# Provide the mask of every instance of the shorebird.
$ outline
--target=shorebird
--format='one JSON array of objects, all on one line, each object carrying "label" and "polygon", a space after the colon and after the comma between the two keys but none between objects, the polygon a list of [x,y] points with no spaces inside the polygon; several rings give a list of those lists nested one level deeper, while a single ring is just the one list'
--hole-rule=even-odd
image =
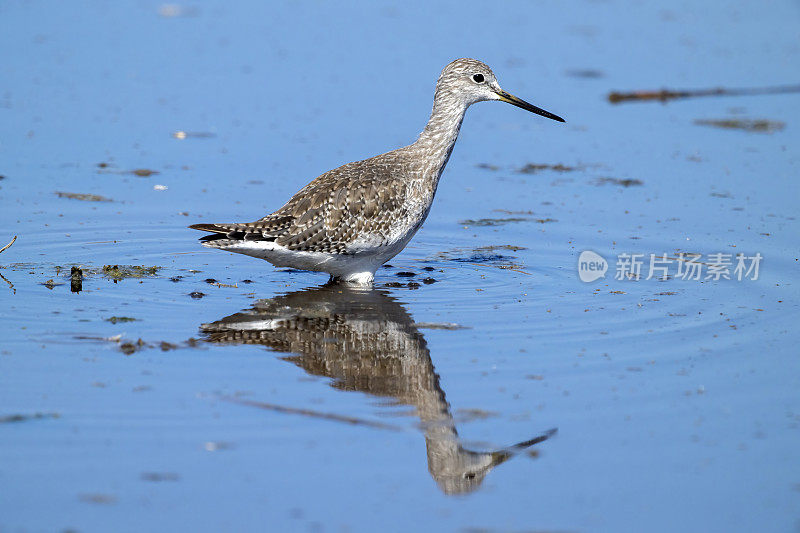
[{"label": "shorebird", "polygon": [[[487,474],[497,466],[554,435],[557,430],[552,429],[522,442],[491,450],[470,450],[461,439],[424,336],[412,317],[399,301],[381,289],[373,290],[339,284],[328,285],[282,294],[270,299],[255,301],[251,307],[211,323],[201,324],[202,337],[209,343],[262,345],[268,349],[285,354],[280,358],[298,366],[311,375],[330,378],[329,386],[339,390],[357,391],[389,400],[388,405],[407,405],[413,407],[425,439],[429,472],[445,494],[463,494],[476,490]],[[234,402],[255,407],[312,416],[320,416],[307,410],[295,410],[245,399]],[[392,430],[403,429],[385,420],[356,419],[347,417],[344,422]]]},{"label": "shorebird", "polygon": [[486,64],[474,59],[462,58],[449,63],[440,74],[436,87],[432,112],[425,128],[413,144],[365,160],[349,163],[320,175],[299,191],[282,207],[273,213],[251,223],[196,224],[188,227],[212,233],[200,239],[204,246],[252,256],[266,260],[276,266],[330,273],[332,280],[368,285],[373,281],[375,271],[404,248],[422,225],[429,213],[440,178],[453,149],[467,108],[480,101],[502,101],[556,121],[565,122],[562,118],[537,107],[502,90],[492,70]]}]

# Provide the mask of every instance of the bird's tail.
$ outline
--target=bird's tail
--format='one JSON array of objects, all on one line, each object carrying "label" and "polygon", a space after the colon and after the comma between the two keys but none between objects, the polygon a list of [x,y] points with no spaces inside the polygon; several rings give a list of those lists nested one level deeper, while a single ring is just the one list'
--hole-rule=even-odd
[{"label": "bird's tail", "polygon": [[[229,240],[229,236],[230,230],[216,224],[204,224],[194,224],[189,226],[188,228],[208,232],[212,233],[199,238],[201,242],[206,243],[214,241]],[[217,242],[220,246],[222,243]]]},{"label": "bird's tail", "polygon": [[228,233],[229,230],[222,227],[216,224],[194,224],[189,226],[190,229],[192,229],[214,233],[221,233],[223,234]]}]

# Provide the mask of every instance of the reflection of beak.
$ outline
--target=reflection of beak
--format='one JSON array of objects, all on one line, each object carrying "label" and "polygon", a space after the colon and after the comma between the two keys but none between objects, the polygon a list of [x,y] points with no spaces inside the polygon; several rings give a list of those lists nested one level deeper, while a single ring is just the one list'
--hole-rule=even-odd
[{"label": "reflection of beak", "polygon": [[[540,435],[529,440],[517,443],[502,450],[491,452],[491,461],[490,466],[494,467],[506,461],[516,454],[536,444],[546,441],[557,433],[557,429],[553,428]],[[520,102],[529,105],[523,101]],[[560,117],[556,117],[556,119],[560,119]]]},{"label": "reflection of beak", "polygon": [[535,106],[506,92],[502,90],[497,90],[496,93],[502,101],[506,102],[536,114],[561,122],[566,122],[563,118]]},{"label": "reflection of beak", "polygon": [[505,451],[500,451],[496,452],[491,452],[491,460],[490,467],[494,467],[498,465],[503,463],[512,457],[512,453]]}]

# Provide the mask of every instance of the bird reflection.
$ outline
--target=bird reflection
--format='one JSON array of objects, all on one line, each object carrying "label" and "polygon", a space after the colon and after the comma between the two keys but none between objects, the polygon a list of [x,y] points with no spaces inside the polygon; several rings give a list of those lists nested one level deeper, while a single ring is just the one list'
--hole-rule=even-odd
[{"label": "bird reflection", "polygon": [[482,452],[468,450],[460,443],[451,411],[441,387],[424,338],[403,306],[384,291],[329,284],[317,288],[298,291],[256,302],[251,308],[200,327],[206,341],[218,343],[261,344],[272,350],[294,354],[284,358],[313,375],[332,378],[331,386],[341,390],[358,391],[393,399],[395,403],[413,406],[421,422],[426,442],[429,471],[443,492],[450,494],[468,493],[478,488],[488,472],[520,451],[549,437],[551,432],[498,451]]}]

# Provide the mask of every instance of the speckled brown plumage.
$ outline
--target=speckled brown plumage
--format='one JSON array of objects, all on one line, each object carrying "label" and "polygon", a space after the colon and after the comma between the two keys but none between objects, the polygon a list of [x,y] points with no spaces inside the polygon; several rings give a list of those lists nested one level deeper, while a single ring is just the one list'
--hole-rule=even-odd
[{"label": "speckled brown plumage", "polygon": [[[273,213],[251,223],[196,224],[190,228],[226,234],[228,238],[250,240],[271,240],[290,250],[343,254],[348,252],[347,246],[367,233],[379,236],[389,236],[393,222],[409,217],[409,207],[419,202],[408,201],[407,194],[412,190],[407,184],[422,173],[422,165],[416,165],[401,153],[405,148],[364,160],[350,163],[321,175],[298,192],[282,207]],[[424,192],[422,184],[415,184],[416,194],[433,195],[429,186]]]}]

